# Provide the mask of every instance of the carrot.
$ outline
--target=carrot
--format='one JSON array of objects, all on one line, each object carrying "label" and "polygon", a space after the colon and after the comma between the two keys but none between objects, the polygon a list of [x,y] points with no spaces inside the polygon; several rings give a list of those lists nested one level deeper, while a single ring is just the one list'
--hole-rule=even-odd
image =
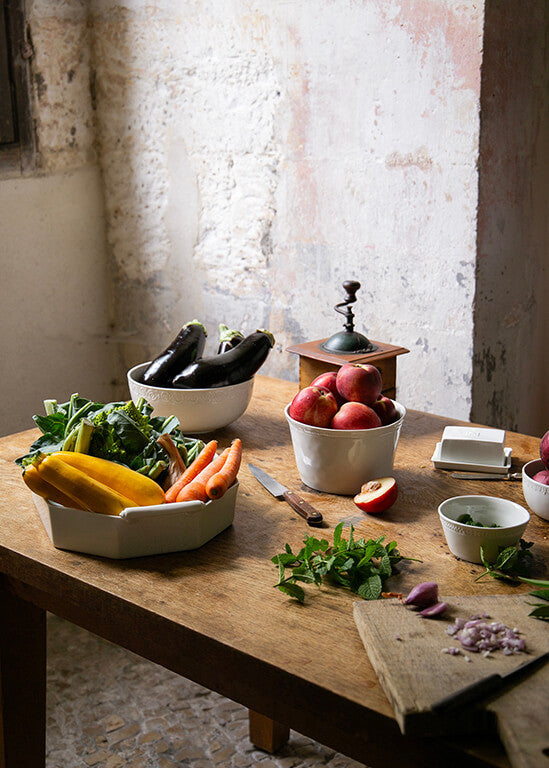
[{"label": "carrot", "polygon": [[242,441],[237,437],[231,444],[227,458],[222,468],[209,479],[206,485],[206,492],[209,498],[214,499],[220,498],[226,491],[236,478],[240,467],[242,456]]},{"label": "carrot", "polygon": [[182,488],[177,497],[178,502],[193,500],[198,500],[206,502],[208,499],[205,488],[206,484],[210,477],[220,470],[228,456],[230,448],[226,448],[221,455],[217,456],[189,483]]},{"label": "carrot", "polygon": [[167,503],[171,503],[175,502],[180,491],[200,473],[206,466],[210,464],[216,453],[217,447],[217,441],[211,440],[202,450],[196,458],[165,493],[165,499]]}]

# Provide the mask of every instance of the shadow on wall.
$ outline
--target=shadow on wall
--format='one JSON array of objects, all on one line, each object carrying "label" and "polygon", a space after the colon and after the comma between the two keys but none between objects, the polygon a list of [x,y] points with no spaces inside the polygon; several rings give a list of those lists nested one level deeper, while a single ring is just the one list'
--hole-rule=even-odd
[{"label": "shadow on wall", "polygon": [[549,28],[549,7],[544,0],[532,0],[527,9],[521,0],[485,0],[484,52],[481,87],[479,186],[476,289],[474,313],[474,358],[471,420],[541,436],[549,427],[549,398],[546,383],[549,372],[549,359],[545,334],[549,319],[547,296],[549,291],[547,207],[547,180],[549,176],[549,68],[546,45]]}]

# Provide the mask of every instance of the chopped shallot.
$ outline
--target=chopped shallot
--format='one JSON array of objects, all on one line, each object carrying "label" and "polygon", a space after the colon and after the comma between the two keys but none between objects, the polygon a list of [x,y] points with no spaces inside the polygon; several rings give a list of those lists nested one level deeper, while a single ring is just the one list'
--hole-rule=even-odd
[{"label": "chopped shallot", "polygon": [[454,636],[466,651],[476,653],[481,652],[483,656],[488,656],[493,651],[501,650],[506,655],[517,654],[525,651],[526,646],[525,641],[516,627],[511,629],[501,622],[497,621],[488,621],[477,615],[466,619],[459,617],[455,619],[454,624],[449,626],[446,631],[449,635]]}]

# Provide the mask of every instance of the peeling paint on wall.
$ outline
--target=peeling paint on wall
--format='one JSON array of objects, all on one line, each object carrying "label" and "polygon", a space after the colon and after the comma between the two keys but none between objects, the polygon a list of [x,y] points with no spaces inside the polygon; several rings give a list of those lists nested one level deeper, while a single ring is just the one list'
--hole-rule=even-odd
[{"label": "peeling paint on wall", "polygon": [[264,372],[295,379],[297,362],[285,349],[289,344],[328,336],[342,326],[332,306],[341,300],[344,279],[358,279],[362,284],[356,309],[357,327],[370,337],[407,346],[413,352],[399,359],[399,396],[409,406],[465,418],[469,415],[475,278],[479,80],[483,4],[453,0],[366,0],[362,4],[322,0],[312,9],[307,3],[198,0],[184,4],[171,0],[65,0],[57,4],[34,0],[32,18],[37,55],[34,65],[40,144],[45,169],[53,172],[94,161],[95,152],[102,172],[111,282],[112,343],[117,352],[115,378],[122,391],[126,367],[144,359],[167,343],[187,320],[199,316],[214,339],[220,321],[246,330],[269,326],[278,340]]}]

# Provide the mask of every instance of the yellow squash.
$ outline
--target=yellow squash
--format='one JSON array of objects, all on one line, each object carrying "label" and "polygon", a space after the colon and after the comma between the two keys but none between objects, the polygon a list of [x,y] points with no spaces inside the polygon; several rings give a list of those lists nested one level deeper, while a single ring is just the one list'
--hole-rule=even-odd
[{"label": "yellow squash", "polygon": [[86,454],[75,452],[60,451],[52,454],[70,466],[81,471],[93,479],[116,491],[126,497],[133,500],[132,506],[145,506],[161,504],[165,501],[164,491],[154,480],[120,464]]},{"label": "yellow squash", "polygon": [[111,515],[119,515],[125,508],[137,506],[136,502],[108,486],[94,479],[84,472],[72,466],[54,454],[50,454],[37,464],[39,476],[63,493],[90,511]]},{"label": "yellow squash", "polygon": [[28,488],[36,494],[42,497],[67,507],[83,509],[82,505],[64,494],[41,477],[35,465],[31,465],[24,471],[23,479]]}]

